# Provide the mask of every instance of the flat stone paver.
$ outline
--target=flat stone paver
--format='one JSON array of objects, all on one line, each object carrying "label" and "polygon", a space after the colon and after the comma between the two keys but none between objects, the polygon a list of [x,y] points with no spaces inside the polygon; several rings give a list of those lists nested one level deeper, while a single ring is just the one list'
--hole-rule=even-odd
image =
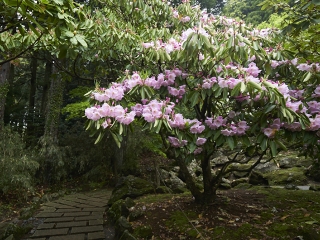
[{"label": "flat stone paver", "polygon": [[98,240],[111,239],[106,237],[107,230],[103,226],[104,218],[103,220],[103,215],[107,206],[107,203],[111,195],[111,190],[101,190],[85,193],[80,193],[69,195],[53,201],[45,203],[42,206],[39,213],[34,217],[40,219],[42,223],[38,225],[36,229],[33,229],[33,234],[28,238],[32,240]]},{"label": "flat stone paver", "polygon": [[55,223],[42,223],[44,224],[40,224],[37,228],[38,229],[50,229],[54,228]]},{"label": "flat stone paver", "polygon": [[85,238],[85,234],[77,234],[75,235],[70,235],[62,236],[58,236],[50,237],[49,240],[84,240]]},{"label": "flat stone paver", "polygon": [[71,231],[71,233],[80,233],[87,232],[85,233],[92,232],[103,231],[103,227],[101,226],[87,226],[85,227],[73,227]]},{"label": "flat stone paver", "polygon": [[38,237],[49,236],[62,235],[66,235],[68,233],[69,229],[67,228],[64,228],[60,229],[52,229],[38,230],[31,236],[34,237]]},{"label": "flat stone paver", "polygon": [[74,227],[85,226],[87,226],[87,221],[76,221],[72,222],[65,222],[57,223],[56,228]]},{"label": "flat stone paver", "polygon": [[105,239],[105,235],[103,231],[102,232],[98,232],[88,233],[88,240],[96,240]]}]

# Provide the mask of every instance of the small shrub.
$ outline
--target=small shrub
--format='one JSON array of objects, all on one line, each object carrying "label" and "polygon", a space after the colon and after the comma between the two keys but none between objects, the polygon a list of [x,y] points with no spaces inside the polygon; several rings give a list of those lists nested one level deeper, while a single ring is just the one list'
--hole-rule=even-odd
[{"label": "small shrub", "polygon": [[38,169],[39,165],[37,161],[33,160],[33,154],[25,148],[25,145],[20,135],[16,132],[12,131],[9,127],[5,127],[2,132],[0,132],[0,191],[5,195],[9,194],[13,194],[18,196],[22,196],[26,197],[28,192],[33,192],[33,178],[36,170]]}]

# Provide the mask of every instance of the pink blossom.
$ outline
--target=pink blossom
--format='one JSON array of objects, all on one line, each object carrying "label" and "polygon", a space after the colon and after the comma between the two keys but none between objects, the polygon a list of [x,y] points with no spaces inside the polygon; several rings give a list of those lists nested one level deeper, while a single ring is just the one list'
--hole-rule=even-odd
[{"label": "pink blossom", "polygon": [[169,136],[168,139],[168,140],[172,147],[179,148],[184,146],[187,145],[188,142],[185,140],[181,140],[181,142],[178,138]]},{"label": "pink blossom", "polygon": [[207,140],[206,138],[199,138],[201,137],[197,138],[196,143],[197,146],[200,146],[204,144]]},{"label": "pink blossom", "polygon": [[311,66],[305,63],[302,63],[298,65],[297,68],[298,69],[301,71],[310,71],[311,67]]},{"label": "pink blossom", "polygon": [[265,128],[263,131],[264,134],[269,138],[273,138],[277,130],[275,129],[269,128]]},{"label": "pink blossom", "polygon": [[97,108],[96,106],[92,106],[94,107],[87,108],[85,111],[85,116],[89,119],[95,121],[96,121],[101,118],[100,114],[98,113]]},{"label": "pink blossom", "polygon": [[148,42],[150,43],[142,43],[142,46],[147,49],[153,47],[154,47],[154,43],[152,42]]},{"label": "pink blossom", "polygon": [[182,17],[180,21],[184,23],[187,22],[191,21],[190,20],[190,17],[188,16],[184,16],[186,17]]},{"label": "pink blossom", "polygon": [[197,155],[200,154],[203,150],[203,149],[199,147],[200,148],[196,148],[193,153],[195,154],[193,155]]}]

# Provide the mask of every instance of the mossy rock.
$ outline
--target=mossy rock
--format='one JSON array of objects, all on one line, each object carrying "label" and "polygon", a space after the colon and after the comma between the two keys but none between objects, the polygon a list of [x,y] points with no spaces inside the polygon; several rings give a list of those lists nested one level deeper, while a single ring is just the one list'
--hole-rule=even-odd
[{"label": "mossy rock", "polygon": [[293,167],[295,168],[281,169],[264,174],[262,175],[269,180],[270,185],[285,185],[291,183],[291,184],[300,185],[304,185],[308,183],[308,179],[306,175],[305,174],[305,169],[301,167]]},{"label": "mossy rock", "polygon": [[116,221],[115,226],[115,235],[116,239],[119,239],[123,234],[126,230],[130,233],[134,232],[133,231],[131,224],[129,223],[127,219],[123,216],[122,216]]},{"label": "mossy rock", "polygon": [[239,183],[238,185],[233,188],[238,189],[248,189],[252,187],[252,184],[246,183]]},{"label": "mossy rock", "polygon": [[248,182],[248,178],[238,178],[240,179],[235,179],[235,180],[231,182],[231,187],[235,187],[240,184],[243,183],[247,183]]},{"label": "mossy rock", "polygon": [[138,208],[133,208],[130,212],[129,217],[128,215],[129,222],[137,220],[139,218],[144,215],[144,211],[142,209]]},{"label": "mossy rock", "polygon": [[226,190],[231,189],[231,184],[227,183],[222,183],[219,185],[219,189],[223,189]]},{"label": "mossy rock", "polygon": [[164,186],[160,186],[156,188],[155,192],[160,194],[165,193],[171,192],[172,191],[168,188]]},{"label": "mossy rock", "polygon": [[153,235],[152,227],[149,225],[145,226],[140,226],[135,229],[134,230],[133,235],[139,238],[147,239],[151,239]]},{"label": "mossy rock", "polygon": [[125,178],[123,178],[115,188],[112,193],[112,195],[108,202],[109,206],[113,204],[115,202],[121,199],[125,199],[127,197],[134,198],[147,194],[156,192],[155,191],[155,190],[152,183],[149,182],[143,179],[139,178],[130,175]]},{"label": "mossy rock", "polygon": [[115,223],[121,216],[128,217],[130,212],[129,209],[135,205],[134,201],[130,198],[128,196],[125,200],[121,199],[117,201],[108,209],[107,214],[109,220],[113,223]]}]

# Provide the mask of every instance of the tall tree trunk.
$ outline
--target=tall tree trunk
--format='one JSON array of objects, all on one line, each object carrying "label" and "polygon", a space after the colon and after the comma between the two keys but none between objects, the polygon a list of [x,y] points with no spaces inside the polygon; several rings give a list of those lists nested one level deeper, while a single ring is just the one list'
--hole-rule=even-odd
[{"label": "tall tree trunk", "polygon": [[8,84],[10,69],[10,63],[8,62],[0,66],[0,132],[1,132],[4,125],[4,114],[6,98],[8,90]]},{"label": "tall tree trunk", "polygon": [[37,63],[36,52],[31,60],[30,66],[31,72],[30,84],[29,99],[28,113],[27,132],[26,136],[27,138],[27,146],[29,146],[36,143],[35,142],[36,137],[35,134],[35,130],[34,123],[36,115],[35,112],[35,101],[37,82],[37,67],[38,61]]},{"label": "tall tree trunk", "polygon": [[56,181],[61,179],[64,175],[63,169],[64,163],[64,151],[59,147],[58,142],[58,134],[60,119],[60,114],[61,108],[63,101],[63,95],[65,84],[63,77],[59,74],[54,66],[53,67],[51,78],[50,76],[51,81],[50,88],[48,94],[48,99],[46,108],[45,113],[45,124],[44,135],[40,138],[41,150],[41,155],[43,156],[43,160],[41,168],[41,172],[44,182],[48,183],[52,183]]},{"label": "tall tree trunk", "polygon": [[128,137],[129,136],[125,135],[122,140],[120,148],[119,149],[115,142],[114,144],[114,148],[115,150],[112,164],[113,166],[113,173],[115,178],[115,182],[117,182],[121,174],[121,170],[124,162],[124,154],[126,150]]},{"label": "tall tree trunk", "polygon": [[45,116],[45,112],[47,104],[49,88],[50,84],[50,81],[53,69],[53,64],[51,58],[49,58],[48,60],[47,58],[45,69],[44,78],[44,82],[43,86],[41,103],[40,112],[42,116]]}]

